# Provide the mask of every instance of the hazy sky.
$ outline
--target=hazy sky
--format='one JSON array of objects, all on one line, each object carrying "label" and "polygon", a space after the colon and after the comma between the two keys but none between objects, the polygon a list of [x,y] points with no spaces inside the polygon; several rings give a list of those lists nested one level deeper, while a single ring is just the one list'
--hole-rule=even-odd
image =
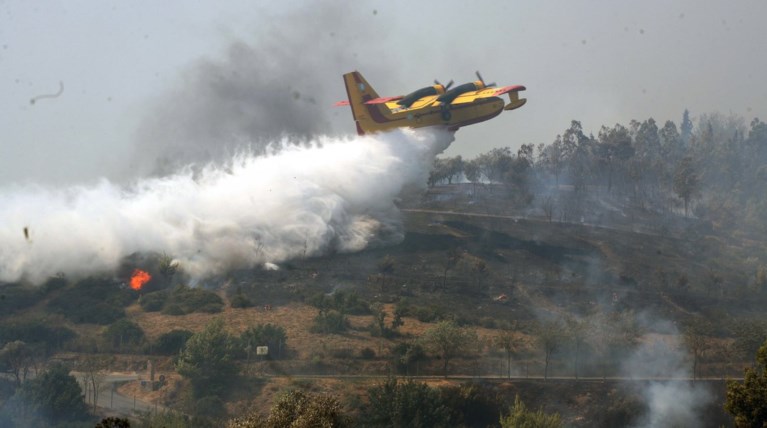
[{"label": "hazy sky", "polygon": [[[727,2],[707,0],[619,2],[606,0],[518,1],[390,1],[194,2],[194,9],[186,1],[0,1],[0,186],[29,181],[56,183],[126,177],[159,138],[191,138],[198,132],[205,105],[219,114],[209,126],[223,126],[231,111],[243,123],[251,115],[271,113],[266,126],[280,115],[313,124],[295,129],[339,133],[354,133],[350,111],[330,106],[345,97],[341,73],[358,68],[382,96],[403,94],[431,83],[432,79],[470,81],[478,68],[489,82],[526,85],[527,106],[493,120],[460,130],[448,154],[471,156],[497,146],[550,142],[575,119],[582,121],[585,130],[596,134],[600,126],[653,117],[660,122],[671,119],[678,123],[685,107],[694,115],[717,111],[767,119],[767,62],[764,18],[767,14],[767,0]],[[30,105],[33,96],[58,93],[60,81],[65,87],[59,98],[43,98]],[[236,79],[226,90],[211,91],[209,86]],[[240,104],[229,104],[240,92],[249,92]],[[279,99],[282,93],[297,104],[295,108]],[[259,74],[250,88],[247,73]],[[216,129],[240,130],[240,123]],[[244,51],[249,61],[237,60]],[[158,123],[166,128],[156,133]]]}]

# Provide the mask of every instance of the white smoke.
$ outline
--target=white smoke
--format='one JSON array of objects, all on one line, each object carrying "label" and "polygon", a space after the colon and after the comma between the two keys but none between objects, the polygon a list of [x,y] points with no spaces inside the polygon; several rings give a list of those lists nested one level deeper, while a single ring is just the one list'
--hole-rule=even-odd
[{"label": "white smoke", "polygon": [[238,156],[226,167],[207,166],[200,174],[192,174],[191,169],[167,177],[140,180],[127,189],[104,180],[95,185],[60,189],[32,186],[0,189],[0,281],[28,280],[37,283],[56,273],[78,275],[114,269],[123,257],[135,252],[152,251],[164,252],[176,258],[187,273],[196,278],[218,273],[233,267],[248,267],[334,251],[358,251],[373,243],[398,241],[403,235],[399,213],[393,202],[404,186],[424,186],[434,157],[450,145],[452,134],[441,129],[403,130],[363,137],[319,138],[307,146],[281,145],[281,149],[264,156]]},{"label": "white smoke", "polygon": [[648,382],[642,385],[640,392],[647,406],[647,411],[636,426],[638,428],[704,426],[700,416],[703,410],[711,401],[713,396],[704,384],[691,382],[690,359],[679,340],[680,334],[673,329],[675,334],[664,337],[651,337],[643,342],[625,362],[622,367],[624,376],[639,379],[644,379]]}]

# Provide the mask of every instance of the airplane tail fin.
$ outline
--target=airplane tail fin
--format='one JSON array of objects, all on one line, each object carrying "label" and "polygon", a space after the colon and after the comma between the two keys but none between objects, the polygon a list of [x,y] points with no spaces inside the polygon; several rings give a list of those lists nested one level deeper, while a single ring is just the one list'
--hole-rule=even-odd
[{"label": "airplane tail fin", "polygon": [[343,75],[348,98],[356,125],[358,134],[361,135],[376,129],[371,117],[371,108],[378,108],[378,106],[369,106],[364,103],[380,97],[359,72],[354,71]]}]

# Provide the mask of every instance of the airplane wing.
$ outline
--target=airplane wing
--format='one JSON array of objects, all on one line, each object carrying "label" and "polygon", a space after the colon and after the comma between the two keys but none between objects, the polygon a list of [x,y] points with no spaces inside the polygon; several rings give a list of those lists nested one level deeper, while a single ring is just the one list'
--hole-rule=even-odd
[{"label": "airplane wing", "polygon": [[[372,99],[367,101],[363,103],[369,105],[380,104],[385,104],[394,101],[399,100],[403,98],[403,96],[394,96],[392,97],[383,97]],[[334,104],[335,107],[344,106],[349,106],[350,104],[348,100],[343,100],[335,103]]]},{"label": "airplane wing", "polygon": [[398,100],[403,98],[403,96],[394,96],[392,97],[386,97],[376,98],[365,102],[364,104],[372,105],[375,104],[384,104],[389,102],[392,101]]},{"label": "airplane wing", "polygon": [[510,86],[485,88],[480,90],[467,92],[457,97],[451,104],[458,104],[471,103],[483,98],[497,97],[505,94],[509,94],[509,102],[504,108],[504,110],[512,110],[520,107],[525,104],[527,100],[523,98],[519,99],[519,92],[526,90],[525,86],[519,85],[514,85]]}]

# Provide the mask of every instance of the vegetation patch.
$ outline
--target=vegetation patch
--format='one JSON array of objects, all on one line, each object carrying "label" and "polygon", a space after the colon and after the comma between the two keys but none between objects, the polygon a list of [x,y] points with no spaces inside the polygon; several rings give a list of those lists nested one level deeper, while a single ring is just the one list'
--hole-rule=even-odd
[{"label": "vegetation patch", "polygon": [[222,311],[224,307],[224,303],[220,296],[211,291],[181,285],[171,290],[161,290],[146,294],[140,298],[139,303],[143,310],[147,312],[156,312],[160,311],[164,314],[171,315],[184,315],[197,312],[208,313],[218,313]]},{"label": "vegetation patch", "polygon": [[137,294],[131,290],[126,289],[115,283],[111,278],[101,277],[89,277],[59,291],[57,295],[50,300],[47,306],[51,312],[60,314],[75,323],[86,323],[108,325],[125,316],[124,308],[137,298]]}]

